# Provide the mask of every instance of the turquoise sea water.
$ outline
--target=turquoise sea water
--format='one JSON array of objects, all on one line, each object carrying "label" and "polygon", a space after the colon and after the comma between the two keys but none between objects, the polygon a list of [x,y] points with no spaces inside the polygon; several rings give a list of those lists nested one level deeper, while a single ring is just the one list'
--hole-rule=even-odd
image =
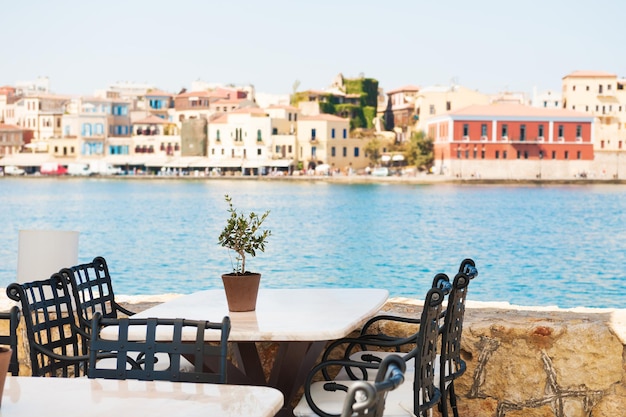
[{"label": "turquoise sea water", "polygon": [[100,255],[107,258],[117,294],[187,293],[208,288],[221,288],[220,274],[231,271],[229,252],[216,243],[228,215],[223,197],[227,193],[232,196],[235,206],[246,211],[272,211],[265,225],[273,231],[266,252],[248,260],[249,269],[262,272],[262,288],[311,287],[387,287],[391,295],[422,298],[437,271],[453,276],[462,258],[474,258],[480,273],[471,285],[468,299],[482,301],[506,301],[519,305],[574,307],[626,307],[626,186],[619,185],[524,186],[482,185],[337,184],[315,181],[73,179],[36,178],[4,178],[0,180],[0,220],[4,230],[0,252],[0,286],[6,287],[16,276],[18,231],[25,229],[79,230],[79,263]]}]

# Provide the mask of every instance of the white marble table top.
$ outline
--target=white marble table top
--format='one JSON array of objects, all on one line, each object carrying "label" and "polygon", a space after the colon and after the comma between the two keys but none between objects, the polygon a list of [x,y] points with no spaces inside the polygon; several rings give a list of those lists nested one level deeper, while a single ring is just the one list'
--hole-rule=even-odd
[{"label": "white marble table top", "polygon": [[7,376],[0,411],[0,416],[23,417],[43,416],[50,417],[72,417],[76,416],[107,417],[123,415],[140,416],[233,417],[247,416],[254,417],[273,417],[283,405],[283,396],[278,390],[267,387],[235,385],[183,383],[164,381],[111,380],[103,379],[73,378],[19,377]]},{"label": "white marble table top", "polygon": [[[363,322],[378,312],[388,298],[388,291],[383,289],[359,289],[304,288],[300,289],[261,289],[258,296],[256,312],[229,312],[223,290],[206,290],[176,298],[139,313],[132,317],[157,317],[220,321],[227,315],[231,318],[231,327],[229,341],[318,341],[334,340],[343,337],[359,327]],[[207,341],[218,336],[214,332],[207,332]],[[107,337],[104,329],[102,337]]]}]

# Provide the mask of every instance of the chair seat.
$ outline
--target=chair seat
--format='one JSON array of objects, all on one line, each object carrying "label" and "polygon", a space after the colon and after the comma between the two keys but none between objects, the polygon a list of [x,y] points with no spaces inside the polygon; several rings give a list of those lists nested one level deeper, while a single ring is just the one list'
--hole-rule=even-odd
[{"label": "chair seat", "polygon": [[[358,362],[362,361],[361,357],[365,354],[374,356],[380,359],[381,361],[385,358],[391,355],[396,355],[398,354],[393,352],[371,351],[360,351],[350,355],[350,360]],[[342,368],[337,374],[334,379],[335,381],[346,380],[351,380],[345,368]],[[415,358],[411,358],[406,361],[406,369],[405,373],[408,374],[415,372]],[[440,354],[437,353],[435,365],[435,380],[439,382],[440,374]],[[377,369],[367,369],[368,377],[367,381],[374,381],[377,374]],[[353,372],[355,376],[360,377],[362,374],[358,368],[355,368]],[[448,381],[445,388],[447,388],[450,382]],[[412,379],[409,375],[408,379]]]},{"label": "chair seat", "polygon": [[[156,371],[163,371],[168,369],[170,365],[170,359],[167,353],[160,352],[155,354],[155,357],[157,360],[154,367]],[[103,358],[98,360],[98,367],[105,369],[116,369],[117,365],[117,359],[112,357],[113,358]],[[181,357],[180,360],[180,368],[179,366],[181,372],[192,372],[194,369],[194,365],[183,357]],[[127,364],[127,369],[131,368],[131,364]]]},{"label": "chair seat", "polygon": [[[413,385],[407,379],[407,381],[388,393],[385,402],[385,411],[383,415],[390,417],[400,416],[404,417],[413,415]],[[311,396],[314,398],[316,405],[326,413],[340,415],[347,395],[346,391],[326,391],[324,388],[325,381],[311,383]],[[304,417],[317,416],[310,407],[304,396],[303,396],[293,411],[294,416],[299,417]],[[348,387],[352,386],[357,381],[351,381],[335,381]]]}]

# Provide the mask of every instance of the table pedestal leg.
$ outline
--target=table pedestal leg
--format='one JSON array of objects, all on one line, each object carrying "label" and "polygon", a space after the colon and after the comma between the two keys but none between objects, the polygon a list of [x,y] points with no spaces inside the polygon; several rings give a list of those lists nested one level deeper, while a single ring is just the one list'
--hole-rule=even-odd
[{"label": "table pedestal leg", "polygon": [[267,385],[267,383],[261,362],[259,353],[257,348],[255,342],[238,342],[234,344],[235,356],[237,362],[247,377],[256,385]]},{"label": "table pedestal leg", "polygon": [[284,399],[284,406],[278,416],[285,415],[293,416],[293,409],[291,403],[304,383],[308,373],[316,363],[318,358],[327,342],[284,342],[279,344],[279,349],[272,370],[269,381],[269,386],[279,389],[283,393]]}]

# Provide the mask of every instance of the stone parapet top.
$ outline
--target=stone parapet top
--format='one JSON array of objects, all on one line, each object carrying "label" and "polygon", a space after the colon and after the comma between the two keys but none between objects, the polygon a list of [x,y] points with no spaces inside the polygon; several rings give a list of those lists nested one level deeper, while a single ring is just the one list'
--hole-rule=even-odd
[{"label": "stone parapet top", "polygon": [[[604,308],[595,308],[579,307],[566,309],[555,306],[524,306],[514,305],[507,302],[492,301],[488,302],[468,300],[466,305],[468,310],[476,310],[476,314],[481,310],[495,310],[529,312],[543,312],[557,315],[565,313],[588,314],[606,314],[608,318],[608,325],[625,346],[626,344],[626,309]],[[184,294],[168,293],[167,294],[145,295],[116,295],[117,300],[121,303],[132,306],[130,310],[139,311]],[[402,314],[409,313],[413,307],[421,307],[423,300],[403,297],[391,297],[381,311]],[[0,289],[0,311],[8,311],[15,303],[7,297],[4,289]]]}]

